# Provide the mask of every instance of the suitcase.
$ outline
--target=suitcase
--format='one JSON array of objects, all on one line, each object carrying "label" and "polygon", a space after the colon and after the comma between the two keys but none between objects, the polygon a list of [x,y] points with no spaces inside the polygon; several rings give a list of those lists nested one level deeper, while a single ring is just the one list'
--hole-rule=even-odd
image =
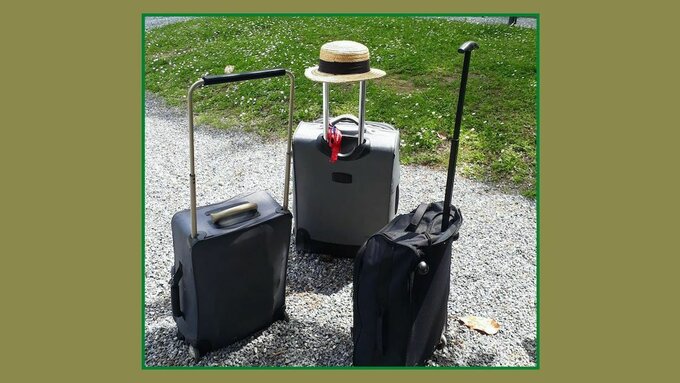
[{"label": "suitcase", "polygon": [[464,98],[471,52],[479,46],[474,42],[465,42],[458,51],[465,54],[454,132],[451,148],[444,202],[422,204],[408,214],[399,215],[369,239],[362,247],[355,258],[353,281],[353,297],[354,317],[352,335],[354,345],[353,364],[357,366],[374,366],[378,365],[401,366],[424,365],[438,346],[446,345],[445,332],[450,281],[451,253],[452,242],[456,240],[463,221],[460,209],[451,206],[451,197],[454,179]]},{"label": "suitcase", "polygon": [[[294,195],[296,238],[296,249],[301,252],[325,254],[340,257],[353,257],[365,240],[393,218],[398,207],[399,163],[399,131],[389,124],[374,122],[364,122],[365,81],[360,81],[359,118],[349,115],[342,115],[330,120],[328,100],[329,91],[328,83],[323,83],[323,119],[313,122],[301,122],[296,129],[293,139]],[[331,150],[327,144],[325,127],[331,124],[342,131],[342,146],[336,162],[330,163]]]},{"label": "suitcase", "polygon": [[[263,71],[202,77],[188,89],[190,156],[190,179],[191,199],[190,208],[176,213],[171,222],[174,250],[174,264],[171,271],[171,294],[172,314],[177,326],[178,338],[188,344],[190,353],[196,360],[208,351],[223,347],[265,328],[276,320],[285,319],[285,291],[286,269],[291,236],[292,213],[288,210],[288,196],[294,79],[291,73],[283,68]],[[283,205],[279,205],[266,191],[241,194],[226,201],[196,208],[193,131],[193,108],[192,95],[195,89],[209,85],[286,75],[290,78],[288,146]]]}]

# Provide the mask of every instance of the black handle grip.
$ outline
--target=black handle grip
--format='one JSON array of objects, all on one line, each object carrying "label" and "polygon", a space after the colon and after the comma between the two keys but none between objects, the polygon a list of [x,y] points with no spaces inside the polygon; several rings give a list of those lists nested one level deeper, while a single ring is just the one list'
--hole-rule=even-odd
[{"label": "black handle grip", "polygon": [[249,72],[218,75],[208,75],[202,77],[205,86],[210,85],[243,81],[281,76],[286,75],[286,70],[281,68],[277,69],[273,69]]},{"label": "black handle grip", "polygon": [[415,211],[411,219],[409,224],[406,229],[406,231],[415,231],[418,226],[422,220],[424,216],[431,204],[427,203],[421,203]]},{"label": "black handle grip", "polygon": [[458,53],[465,53],[470,52],[475,49],[479,48],[479,46],[476,42],[472,41],[468,41],[464,43],[458,48]]},{"label": "black handle grip", "polygon": [[171,295],[172,315],[175,317],[182,317],[183,314],[180,308],[179,287],[179,282],[183,274],[181,262],[172,277],[171,284]]}]

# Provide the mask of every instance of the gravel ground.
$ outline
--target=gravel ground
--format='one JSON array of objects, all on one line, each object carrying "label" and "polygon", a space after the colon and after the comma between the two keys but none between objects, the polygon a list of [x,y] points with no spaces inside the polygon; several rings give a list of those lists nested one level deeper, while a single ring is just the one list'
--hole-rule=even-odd
[{"label": "gravel ground", "polygon": [[[472,23],[477,24],[508,24],[509,17],[446,17],[449,19],[455,21],[463,21]],[[536,28],[536,18],[518,17],[515,26],[530,28]]]},{"label": "gravel ground", "polygon": [[[536,304],[536,203],[521,196],[503,194],[491,186],[457,176],[454,192],[454,203],[463,211],[464,221],[459,240],[453,244],[453,264],[446,348],[435,353],[430,365],[455,366],[531,366],[535,365]],[[205,356],[197,364],[210,366],[263,365],[310,366],[351,365],[352,344],[350,334],[352,319],[352,260],[321,261],[318,256],[290,252],[286,294],[290,322],[277,322],[262,333]],[[156,96],[147,93],[145,125],[145,240],[145,351],[147,366],[194,365],[186,346],[175,339],[175,326],[171,315],[168,279],[173,256],[170,222],[172,214],[189,206],[187,122],[185,111],[168,107]],[[284,142],[268,142],[235,129],[226,131],[198,125],[196,132],[197,205],[217,202],[246,191],[268,190],[280,201],[283,194]],[[444,171],[418,166],[402,166],[399,213],[407,213],[421,202],[442,200],[446,175]],[[494,318],[502,325],[501,332],[491,336],[471,331],[455,320],[464,315],[476,315]]]},{"label": "gravel ground", "polygon": [[[192,17],[145,17],[145,29],[147,30],[173,23],[185,21],[194,18]],[[509,17],[447,17],[448,19],[456,21],[463,21],[478,24],[507,24]],[[521,27],[536,28],[536,18],[529,18],[519,17],[515,25]]]},{"label": "gravel ground", "polygon": [[195,17],[145,17],[145,30],[148,30],[170,24],[185,21]]}]

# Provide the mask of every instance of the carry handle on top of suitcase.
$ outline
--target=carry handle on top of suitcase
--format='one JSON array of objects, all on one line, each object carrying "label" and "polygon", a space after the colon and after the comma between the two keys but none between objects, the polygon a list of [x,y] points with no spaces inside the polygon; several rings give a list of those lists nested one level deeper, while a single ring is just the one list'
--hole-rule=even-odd
[{"label": "carry handle on top of suitcase", "polygon": [[[192,98],[194,90],[204,86],[267,78],[288,75],[290,80],[289,103],[288,133],[286,159],[285,178],[283,202],[283,209],[288,211],[288,201],[292,144],[293,105],[295,81],[293,73],[286,69],[280,68],[274,69],[231,74],[215,75],[208,75],[204,76],[189,87],[188,94],[189,139],[190,153],[190,196],[191,200],[190,204],[191,214],[191,238],[197,238],[196,194],[194,139],[193,102]],[[252,203],[246,203],[211,214],[211,218],[214,223],[218,223],[222,219],[235,215],[256,210],[258,205]]]},{"label": "carry handle on top of suitcase", "polygon": [[[457,159],[459,144],[459,140],[464,102],[471,54],[473,50],[479,47],[477,43],[473,41],[467,41],[458,48],[458,52],[464,54],[464,59],[456,113],[453,139],[451,144],[445,193],[443,217],[448,217],[450,214],[450,209]],[[449,224],[449,219],[442,219],[442,224],[441,231],[445,232]]]},{"label": "carry handle on top of suitcase", "polygon": [[353,122],[358,125],[358,136],[357,145],[352,150],[347,153],[339,153],[337,157],[348,157],[359,147],[364,144],[365,120],[365,109],[366,87],[366,80],[361,80],[359,83],[359,118],[347,114],[336,117],[333,121],[330,121],[329,90],[329,83],[325,82],[322,83],[323,91],[322,109],[323,117],[323,137],[326,142],[328,142],[328,132],[329,126],[343,120]]}]

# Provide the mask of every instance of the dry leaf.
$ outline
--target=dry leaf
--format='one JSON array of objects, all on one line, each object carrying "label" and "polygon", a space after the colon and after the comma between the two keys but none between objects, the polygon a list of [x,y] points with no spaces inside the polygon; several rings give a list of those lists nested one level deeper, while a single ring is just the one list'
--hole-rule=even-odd
[{"label": "dry leaf", "polygon": [[463,317],[460,317],[457,319],[471,329],[479,331],[487,334],[492,335],[496,333],[500,330],[500,324],[496,321],[494,319],[474,316],[467,316]]}]

